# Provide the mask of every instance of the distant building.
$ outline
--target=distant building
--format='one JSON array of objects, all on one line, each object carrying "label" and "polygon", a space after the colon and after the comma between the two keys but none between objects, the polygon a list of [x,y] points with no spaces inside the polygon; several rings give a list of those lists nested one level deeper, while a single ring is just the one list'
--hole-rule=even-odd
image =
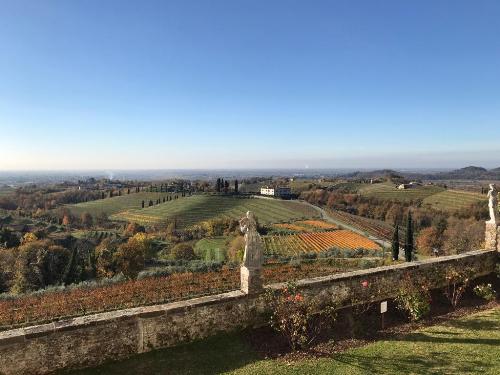
[{"label": "distant building", "polygon": [[291,196],[291,188],[289,187],[275,187],[277,188],[267,186],[261,188],[260,193],[261,195],[272,196],[282,198],[287,198]]},{"label": "distant building", "polygon": [[268,187],[266,186],[261,188],[260,193],[261,195],[274,196],[275,190],[274,188]]},{"label": "distant building", "polygon": [[400,184],[397,188],[400,190],[402,190],[414,188],[420,186],[422,186],[422,184],[418,182],[414,181],[411,182],[407,184]]}]

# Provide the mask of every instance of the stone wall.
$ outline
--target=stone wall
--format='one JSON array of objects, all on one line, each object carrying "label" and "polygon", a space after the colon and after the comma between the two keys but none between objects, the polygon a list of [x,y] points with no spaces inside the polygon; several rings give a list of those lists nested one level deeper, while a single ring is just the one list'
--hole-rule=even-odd
[{"label": "stone wall", "polygon": [[[227,332],[264,324],[264,314],[266,307],[262,295],[247,295],[239,290],[227,293],[167,304],[136,308],[92,315],[31,327],[0,332],[0,374],[42,374],[65,368],[85,367],[159,348],[173,346],[183,342],[199,339],[221,332]],[[435,288],[443,285],[442,273],[448,267],[472,267],[477,277],[492,273],[498,260],[497,251],[476,251],[459,255],[339,274],[300,281],[297,286],[307,295],[333,295],[346,296],[353,292],[364,280],[374,287],[374,300],[394,297],[394,285],[407,273],[424,276],[430,280]],[[270,288],[279,288],[281,284],[274,284]]]}]

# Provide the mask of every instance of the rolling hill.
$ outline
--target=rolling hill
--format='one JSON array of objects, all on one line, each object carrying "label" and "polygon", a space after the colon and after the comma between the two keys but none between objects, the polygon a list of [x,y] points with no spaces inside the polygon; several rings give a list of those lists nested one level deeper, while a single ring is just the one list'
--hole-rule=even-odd
[{"label": "rolling hill", "polygon": [[239,219],[249,210],[255,213],[260,223],[265,224],[310,218],[318,215],[316,210],[305,204],[294,201],[286,201],[270,199],[247,198],[213,195],[196,195],[180,199],[141,209],[127,209],[112,215],[111,219],[122,221],[136,222],[140,224],[156,224],[175,218],[180,226],[189,226],[204,221],[219,217],[227,217]]}]

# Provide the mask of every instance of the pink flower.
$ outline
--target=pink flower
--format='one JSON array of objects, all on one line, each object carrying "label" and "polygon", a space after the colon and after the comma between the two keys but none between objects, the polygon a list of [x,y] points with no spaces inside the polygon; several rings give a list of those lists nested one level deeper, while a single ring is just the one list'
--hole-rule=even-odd
[{"label": "pink flower", "polygon": [[367,280],[365,280],[361,282],[361,284],[363,288],[367,288],[368,286],[369,285]]}]

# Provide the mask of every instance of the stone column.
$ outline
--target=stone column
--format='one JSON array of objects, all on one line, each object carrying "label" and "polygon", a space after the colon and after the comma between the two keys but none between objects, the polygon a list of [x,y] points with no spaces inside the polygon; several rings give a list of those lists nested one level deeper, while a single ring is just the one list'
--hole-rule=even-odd
[{"label": "stone column", "polygon": [[263,290],[263,282],[261,272],[261,268],[247,267],[243,265],[240,270],[241,274],[241,290],[246,294],[252,295],[261,293]]},{"label": "stone column", "polygon": [[500,251],[500,228],[497,223],[486,222],[485,246],[485,249],[489,250],[494,249],[496,249]]}]

